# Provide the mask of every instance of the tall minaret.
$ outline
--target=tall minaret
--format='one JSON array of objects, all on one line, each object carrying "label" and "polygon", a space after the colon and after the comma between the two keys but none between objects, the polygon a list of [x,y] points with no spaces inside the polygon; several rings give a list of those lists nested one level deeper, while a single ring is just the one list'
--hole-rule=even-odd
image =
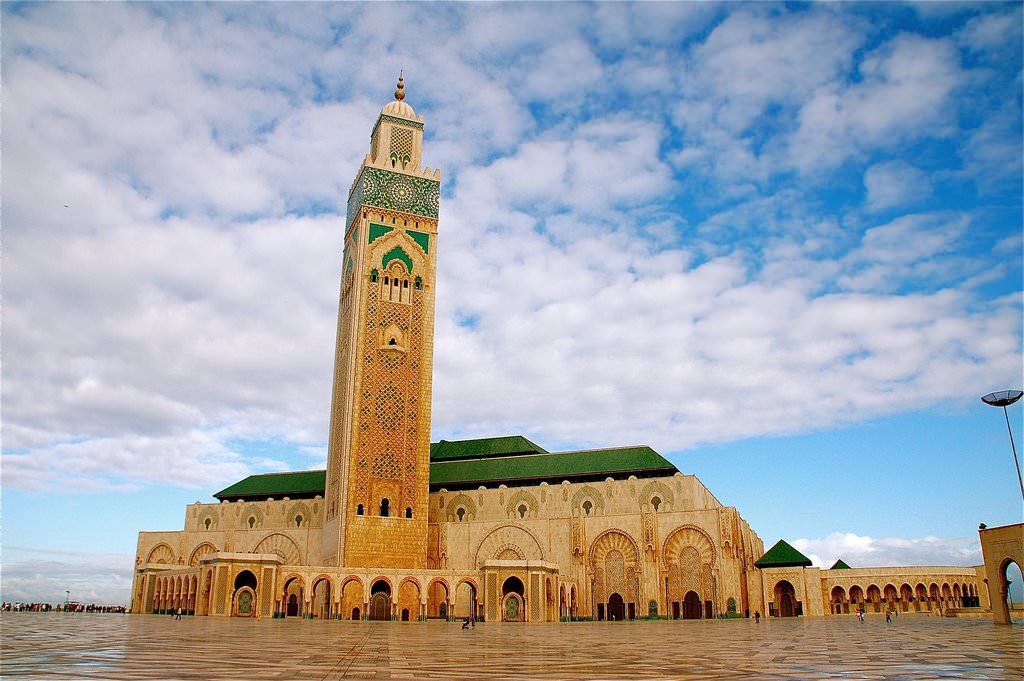
[{"label": "tall minaret", "polygon": [[323,564],[337,566],[415,568],[425,566],[427,528],[437,225],[439,205],[440,171],[421,167],[424,119],[405,101],[404,80],[400,75],[394,101],[384,106],[370,136],[370,152],[364,159],[349,192],[342,268],[326,483],[326,514],[323,535]]}]

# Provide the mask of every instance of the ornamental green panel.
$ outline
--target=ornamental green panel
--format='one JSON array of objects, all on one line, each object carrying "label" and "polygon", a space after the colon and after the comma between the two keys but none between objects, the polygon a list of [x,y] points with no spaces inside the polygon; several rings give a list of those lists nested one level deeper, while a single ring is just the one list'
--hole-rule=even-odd
[{"label": "ornamental green panel", "polygon": [[364,166],[349,196],[347,208],[347,225],[351,224],[359,212],[359,206],[363,204],[417,215],[434,219],[438,217],[440,193],[440,182],[431,179],[418,177],[379,168]]},{"label": "ornamental green panel", "polygon": [[373,223],[370,224],[368,242],[371,243],[378,238],[394,230],[394,228],[389,226]]},{"label": "ornamental green panel", "polygon": [[406,230],[406,233],[423,249],[424,253],[429,253],[429,234],[413,230]]},{"label": "ornamental green panel", "polygon": [[383,256],[382,267],[386,268],[388,264],[391,260],[398,259],[405,263],[410,273],[413,271],[413,264],[411,259],[402,248],[396,246]]}]

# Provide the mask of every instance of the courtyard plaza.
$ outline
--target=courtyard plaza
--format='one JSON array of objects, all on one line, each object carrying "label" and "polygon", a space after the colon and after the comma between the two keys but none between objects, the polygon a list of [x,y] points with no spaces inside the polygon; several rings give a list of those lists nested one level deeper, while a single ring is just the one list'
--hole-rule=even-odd
[{"label": "courtyard plaza", "polygon": [[507,679],[1024,679],[1024,626],[997,626],[987,619],[953,619],[904,614],[888,625],[882,616],[870,616],[861,624],[855,617],[733,620],[548,623],[527,625],[515,623],[478,623],[475,629],[462,630],[460,622],[431,621],[423,623],[221,618],[174,618],[170,616],[7,613],[2,614],[2,678],[67,679]]}]

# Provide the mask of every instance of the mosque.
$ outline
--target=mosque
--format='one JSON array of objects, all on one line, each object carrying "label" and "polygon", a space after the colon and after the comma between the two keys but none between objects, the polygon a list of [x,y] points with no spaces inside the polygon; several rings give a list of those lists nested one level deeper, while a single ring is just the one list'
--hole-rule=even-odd
[{"label": "mosque", "polygon": [[188,505],[182,531],[139,532],[132,593],[132,613],[163,613],[181,610],[197,616],[280,617],[415,621],[472,617],[488,621],[622,620],[644,618],[695,619],[717,617],[850,615],[858,611],[946,612],[989,607],[984,567],[915,567],[851,568],[840,560],[829,569],[812,568],[810,559],[782,540],[769,549],[734,507],[724,505],[695,476],[685,474],[647,445],[552,453],[521,435],[430,443],[440,172],[422,164],[423,120],[406,101],[401,76],[394,100],[384,106],[372,130],[369,149],[349,190],[341,267],[338,324],[326,470],[253,475],[214,494],[218,502]]}]

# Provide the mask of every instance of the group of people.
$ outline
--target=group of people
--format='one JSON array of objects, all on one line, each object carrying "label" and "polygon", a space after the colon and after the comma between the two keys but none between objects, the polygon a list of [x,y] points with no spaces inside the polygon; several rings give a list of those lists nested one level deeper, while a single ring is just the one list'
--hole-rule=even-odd
[{"label": "group of people", "polygon": [[54,604],[44,603],[1,602],[0,611],[11,612],[61,612],[74,613],[78,612],[95,613],[117,613],[122,614],[127,611],[126,606],[105,606],[93,604],[84,604],[75,602]]}]

